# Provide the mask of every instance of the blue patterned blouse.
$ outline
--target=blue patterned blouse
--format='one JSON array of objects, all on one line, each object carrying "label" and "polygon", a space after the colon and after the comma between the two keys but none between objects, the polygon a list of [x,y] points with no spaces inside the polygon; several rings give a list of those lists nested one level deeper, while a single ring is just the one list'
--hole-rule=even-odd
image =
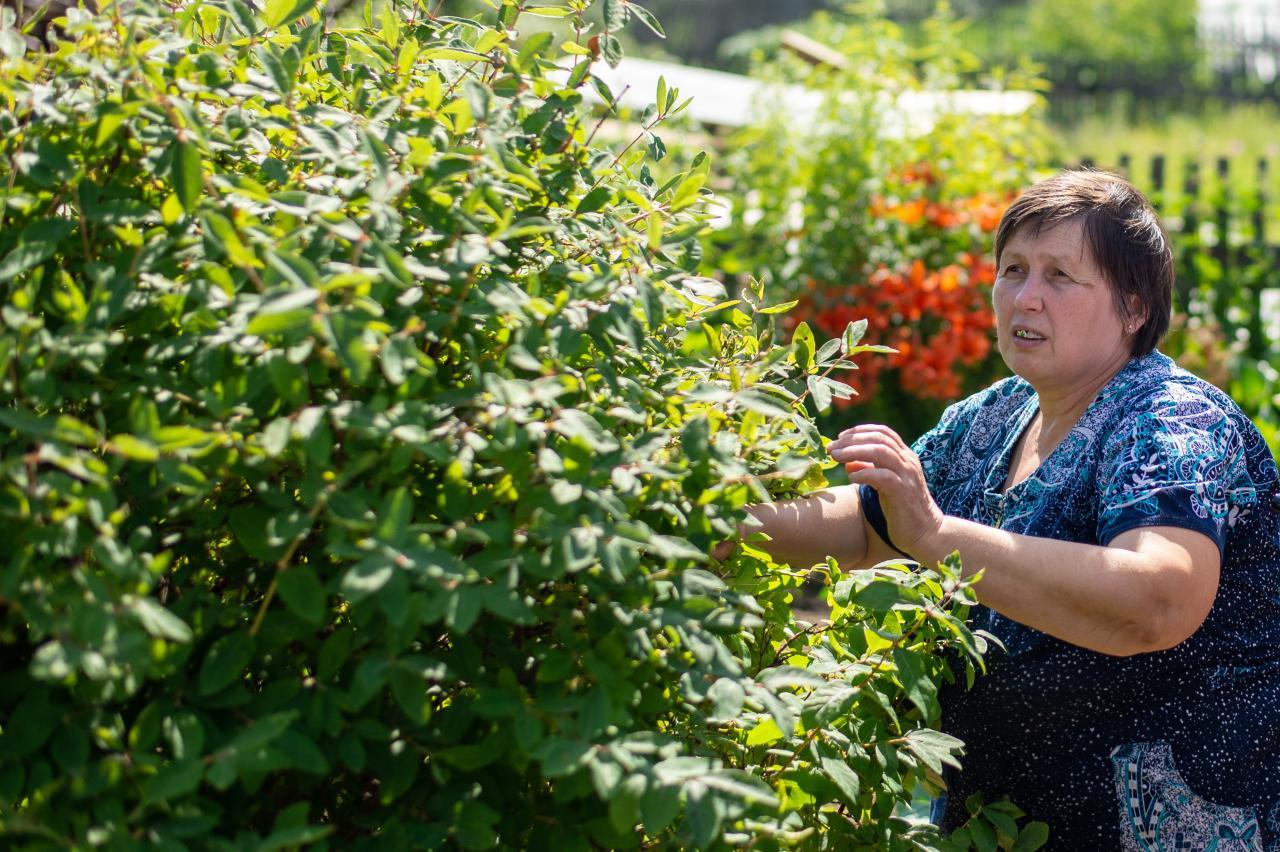
[{"label": "blue patterned blouse", "polygon": [[[1280,556],[1276,465],[1261,435],[1228,396],[1173,364],[1165,355],[1154,353],[1132,360],[1102,391],[1071,432],[1028,479],[1002,492],[1013,446],[1038,409],[1037,397],[1025,380],[1011,378],[950,407],[937,426],[915,443],[932,495],[945,513],[1018,533],[1103,546],[1130,528],[1157,525],[1192,529],[1212,538],[1223,551],[1220,587],[1210,616],[1191,638],[1171,650],[1128,657],[1109,656],[1067,644],[979,606],[972,625],[997,635],[1008,652],[991,651],[988,674],[966,691],[962,679],[943,690],[943,728],[965,741],[964,771],[948,779],[951,791],[934,815],[949,829],[965,821],[964,800],[978,790],[990,800],[1006,794],[1033,817],[1050,823],[1052,850],[1280,850]],[[868,518],[883,534],[885,520],[874,490],[861,489]]]}]

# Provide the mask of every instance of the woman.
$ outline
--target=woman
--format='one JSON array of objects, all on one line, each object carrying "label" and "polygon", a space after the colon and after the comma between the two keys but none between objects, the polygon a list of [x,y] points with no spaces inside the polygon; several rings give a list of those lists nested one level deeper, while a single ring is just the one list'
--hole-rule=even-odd
[{"label": "woman", "polygon": [[998,636],[1008,651],[991,653],[988,673],[969,690],[957,684],[943,689],[943,729],[966,741],[966,755],[935,815],[947,829],[962,824],[968,795],[1007,796],[1051,828],[1050,848],[1067,850],[1280,848],[1280,583],[1275,462],[1253,424],[1223,393],[1177,367],[1153,348],[1168,328],[1173,278],[1170,244],[1148,202],[1122,178],[1098,171],[1070,171],[1035,185],[1009,208],[997,232],[994,301],[999,350],[1015,376],[948,408],[939,424],[910,448],[887,426],[862,425],[841,433],[828,450],[848,471],[854,485],[752,510],[779,559],[805,565],[831,554],[847,565],[871,565],[901,553],[929,565],[958,550],[968,573],[984,568],[973,624]]}]

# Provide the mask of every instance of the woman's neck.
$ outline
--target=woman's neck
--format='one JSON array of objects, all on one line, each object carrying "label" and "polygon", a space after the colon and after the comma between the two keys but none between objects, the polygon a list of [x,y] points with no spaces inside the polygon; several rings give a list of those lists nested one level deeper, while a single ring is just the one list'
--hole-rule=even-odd
[{"label": "woman's neck", "polygon": [[1076,424],[1100,392],[1129,362],[1125,361],[1067,388],[1054,388],[1046,389],[1033,386],[1039,400],[1040,434],[1046,438],[1061,440]]}]

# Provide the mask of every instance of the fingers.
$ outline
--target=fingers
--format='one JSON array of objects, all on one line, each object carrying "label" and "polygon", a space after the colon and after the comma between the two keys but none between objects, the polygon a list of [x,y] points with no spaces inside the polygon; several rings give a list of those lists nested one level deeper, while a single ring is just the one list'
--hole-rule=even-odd
[{"label": "fingers", "polygon": [[873,466],[890,469],[902,469],[909,465],[909,461],[900,449],[877,442],[863,442],[843,447],[829,453],[832,459],[843,464],[854,462],[865,462]]},{"label": "fingers", "polygon": [[908,446],[896,432],[888,427],[878,424],[865,424],[844,430],[828,445],[828,451],[837,450],[843,447],[872,441],[883,443],[901,450],[909,450]]},{"label": "fingers", "polygon": [[827,448],[829,456],[837,462],[844,463],[863,461],[879,466],[896,468],[911,467],[917,463],[914,453],[892,433],[886,434],[874,431],[868,431],[842,437],[837,441],[833,441]]}]

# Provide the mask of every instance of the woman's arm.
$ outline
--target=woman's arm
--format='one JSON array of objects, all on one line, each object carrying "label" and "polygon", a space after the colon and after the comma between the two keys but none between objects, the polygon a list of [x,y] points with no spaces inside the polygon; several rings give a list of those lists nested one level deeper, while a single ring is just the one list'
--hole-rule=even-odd
[{"label": "woman's arm", "polygon": [[893,542],[927,565],[959,550],[967,574],[983,569],[986,574],[975,590],[981,601],[1003,615],[1065,641],[1107,654],[1128,655],[1170,648],[1191,636],[1207,616],[1217,592],[1221,559],[1216,543],[1201,533],[1175,527],[1143,527],[1119,535],[1107,546],[1088,545],[1016,534],[944,515],[928,493],[918,458],[891,429],[873,426],[850,429],[828,447],[834,459],[845,463],[852,482],[871,485],[878,491]]},{"label": "woman's arm", "polygon": [[1207,616],[1216,596],[1220,567],[1219,548],[1209,537],[1191,530],[1174,527],[1145,527],[1122,533],[1104,547],[1017,534],[948,516],[934,535],[914,543],[910,551],[927,565],[959,550],[966,575],[985,568],[984,578],[974,589],[980,601],[1005,616],[1070,643],[1104,653],[1122,656],[1171,648],[1191,636]]},{"label": "woman's arm", "polygon": [[752,545],[765,550],[776,560],[802,569],[824,561],[829,554],[842,566],[859,567],[894,558],[897,554],[871,529],[862,512],[857,486],[838,486],[786,501],[760,504],[747,507],[754,523],[743,524],[743,535],[758,531],[766,533],[771,540]]}]

